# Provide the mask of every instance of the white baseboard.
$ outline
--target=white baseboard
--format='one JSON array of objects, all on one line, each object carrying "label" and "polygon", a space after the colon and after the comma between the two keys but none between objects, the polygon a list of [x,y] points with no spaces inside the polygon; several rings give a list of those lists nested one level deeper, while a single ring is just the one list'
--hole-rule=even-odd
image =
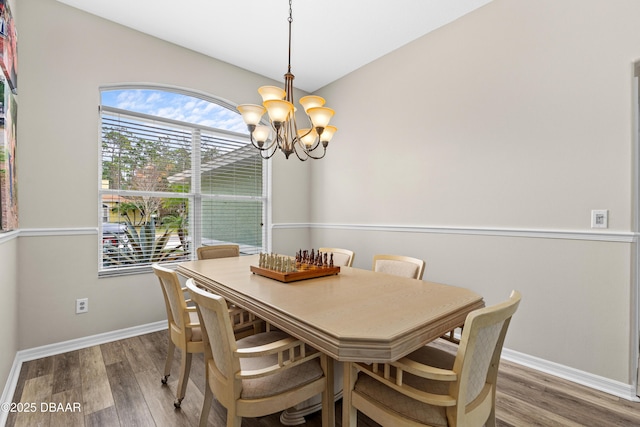
[{"label": "white baseboard", "polygon": [[[67,341],[24,350],[17,352],[0,400],[0,403],[11,402],[17,385],[21,368],[24,362],[77,350],[106,343],[162,330],[167,329],[167,321],[165,320],[148,324],[104,333]],[[5,411],[0,411],[0,426],[4,426],[9,413]]]},{"label": "white baseboard", "polygon": [[502,358],[511,362],[534,369],[538,371],[571,381],[630,401],[640,402],[634,386],[606,378],[573,368],[528,355],[504,348],[502,352]]}]

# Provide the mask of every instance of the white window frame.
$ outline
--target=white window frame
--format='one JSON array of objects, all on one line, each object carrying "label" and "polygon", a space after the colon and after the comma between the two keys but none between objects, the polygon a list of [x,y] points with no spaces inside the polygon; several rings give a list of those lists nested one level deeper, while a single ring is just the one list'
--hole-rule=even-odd
[{"label": "white window frame", "polygon": [[[224,130],[135,112],[123,110],[112,107],[100,105],[99,109],[98,168],[98,276],[102,277],[129,274],[147,273],[152,271],[151,266],[147,264],[122,267],[103,268],[102,241],[102,231],[103,209],[102,196],[107,194],[130,195],[152,195],[156,197],[163,197],[184,198],[189,200],[189,213],[190,259],[197,259],[196,248],[202,244],[202,230],[200,218],[200,206],[203,198],[214,198],[219,197],[201,193],[200,188],[200,159],[199,152],[200,134],[204,132],[208,134],[219,135],[250,145],[249,136],[245,136]],[[188,129],[192,131],[192,167],[193,171],[189,193],[171,193],[167,192],[145,193],[134,191],[115,190],[103,188],[102,173],[102,122],[103,112],[109,114],[118,114],[144,121],[164,122],[173,127]],[[262,247],[258,250],[265,251],[271,247],[271,173],[270,162],[262,160],[262,196],[219,196],[234,199],[251,199],[260,200],[262,204]],[[120,85],[100,87],[100,92],[114,90],[153,90],[176,93],[204,100],[218,105],[238,114],[236,105],[225,100],[195,91],[155,85]]]}]

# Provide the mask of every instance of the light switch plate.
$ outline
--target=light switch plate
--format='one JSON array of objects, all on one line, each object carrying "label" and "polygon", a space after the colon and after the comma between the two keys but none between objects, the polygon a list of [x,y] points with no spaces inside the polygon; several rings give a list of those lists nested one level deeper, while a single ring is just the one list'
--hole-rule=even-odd
[{"label": "light switch plate", "polygon": [[591,228],[608,228],[608,210],[591,210]]}]

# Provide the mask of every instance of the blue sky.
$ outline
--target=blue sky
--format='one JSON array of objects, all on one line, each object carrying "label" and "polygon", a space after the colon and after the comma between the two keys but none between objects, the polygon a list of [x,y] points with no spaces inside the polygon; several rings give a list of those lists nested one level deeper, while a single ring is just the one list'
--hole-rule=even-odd
[{"label": "blue sky", "polygon": [[216,104],[197,98],[171,92],[142,89],[128,89],[124,90],[102,91],[102,104],[117,108],[192,123],[248,134],[247,128],[240,115]]}]

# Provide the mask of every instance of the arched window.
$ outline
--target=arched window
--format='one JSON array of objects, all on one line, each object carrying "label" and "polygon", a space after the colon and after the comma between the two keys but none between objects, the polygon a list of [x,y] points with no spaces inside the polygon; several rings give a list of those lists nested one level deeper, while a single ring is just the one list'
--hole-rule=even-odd
[{"label": "arched window", "polygon": [[100,275],[148,270],[153,262],[176,262],[193,259],[197,246],[224,243],[239,243],[242,253],[257,253],[264,249],[266,237],[263,231],[266,201],[266,165],[251,145],[246,127],[234,106],[221,100],[195,93],[164,88],[135,86],[101,88],[100,205],[100,217],[104,219],[100,229]]}]

